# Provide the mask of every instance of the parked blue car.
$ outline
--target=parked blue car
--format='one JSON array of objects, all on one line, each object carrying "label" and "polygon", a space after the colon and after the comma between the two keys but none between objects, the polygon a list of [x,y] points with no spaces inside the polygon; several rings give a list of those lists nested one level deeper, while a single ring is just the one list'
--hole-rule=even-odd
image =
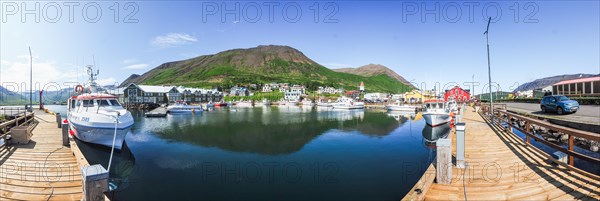
[{"label": "parked blue car", "polygon": [[541,101],[541,108],[542,112],[547,113],[545,112],[553,111],[557,112],[559,114],[571,113],[575,113],[579,108],[579,104],[577,101],[569,99],[568,97],[560,95],[554,95],[550,96],[545,96]]}]

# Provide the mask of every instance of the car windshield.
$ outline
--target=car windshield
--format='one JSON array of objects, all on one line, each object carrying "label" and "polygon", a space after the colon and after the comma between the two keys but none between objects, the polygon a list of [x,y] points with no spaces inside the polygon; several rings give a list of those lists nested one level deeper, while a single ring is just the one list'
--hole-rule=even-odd
[{"label": "car windshield", "polygon": [[564,96],[558,96],[555,98],[559,101],[566,101],[570,100],[568,97]]}]

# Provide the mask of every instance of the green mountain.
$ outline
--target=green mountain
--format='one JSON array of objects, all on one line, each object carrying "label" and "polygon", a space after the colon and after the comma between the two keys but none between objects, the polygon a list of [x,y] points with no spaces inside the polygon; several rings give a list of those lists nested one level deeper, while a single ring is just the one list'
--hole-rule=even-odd
[{"label": "green mountain", "polygon": [[236,49],[224,51],[213,55],[200,56],[186,60],[165,63],[141,75],[132,75],[120,85],[125,86],[131,83],[155,85],[178,85],[194,87],[222,87],[226,88],[237,85],[254,83],[261,84],[274,82],[306,85],[310,89],[315,89],[319,86],[327,86],[342,87],[347,90],[358,89],[359,82],[364,82],[366,91],[397,93],[410,90],[412,87],[401,82],[397,79],[386,74],[362,75],[333,71],[317,63],[305,56],[302,52],[290,47],[269,45],[245,49]]}]

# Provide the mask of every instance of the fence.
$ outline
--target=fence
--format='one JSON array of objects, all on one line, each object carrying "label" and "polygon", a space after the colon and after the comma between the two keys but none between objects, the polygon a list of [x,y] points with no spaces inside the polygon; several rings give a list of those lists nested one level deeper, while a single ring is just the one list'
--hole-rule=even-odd
[{"label": "fence", "polygon": [[[577,137],[598,142],[600,139],[600,134],[575,129],[557,125],[544,121],[524,116],[506,111],[506,105],[504,105],[504,109],[499,109],[503,106],[496,106],[496,103],[494,106],[494,116],[498,121],[495,122],[500,125],[502,121],[506,122],[507,126],[511,127],[525,134],[527,144],[530,144],[531,138],[556,150],[564,153],[568,155],[568,165],[573,166],[575,157],[595,164],[600,166],[600,159],[588,156],[574,151],[574,138]],[[563,133],[568,135],[568,147],[566,148],[546,140],[544,138],[537,136],[531,132],[534,125],[543,128]],[[481,113],[489,115],[489,105],[482,105]],[[520,122],[525,122],[525,129],[521,128]],[[518,121],[520,123],[515,125],[510,122]]]}]

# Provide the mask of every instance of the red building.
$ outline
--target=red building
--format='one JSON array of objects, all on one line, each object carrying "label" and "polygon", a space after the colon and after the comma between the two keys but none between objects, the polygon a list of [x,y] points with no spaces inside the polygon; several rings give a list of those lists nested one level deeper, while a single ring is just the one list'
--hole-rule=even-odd
[{"label": "red building", "polygon": [[348,91],[345,93],[346,97],[354,99],[358,99],[360,97],[360,93],[359,91],[351,90],[353,91]]},{"label": "red building", "polygon": [[454,88],[445,91],[444,98],[445,101],[448,101],[448,99],[452,99],[452,98],[458,102],[465,102],[470,100],[470,90],[465,90],[457,86],[454,87]]}]

